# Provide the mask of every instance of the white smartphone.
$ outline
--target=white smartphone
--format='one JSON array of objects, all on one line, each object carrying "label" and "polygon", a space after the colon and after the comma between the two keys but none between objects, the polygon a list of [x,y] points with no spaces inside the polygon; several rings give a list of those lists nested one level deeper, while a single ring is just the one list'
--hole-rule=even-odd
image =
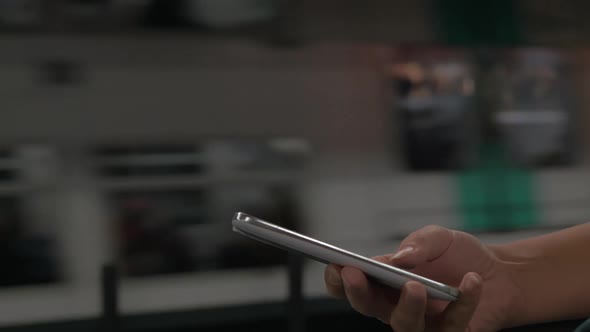
[{"label": "white smartphone", "polygon": [[233,230],[241,234],[259,241],[282,249],[299,253],[326,264],[331,263],[358,268],[372,278],[385,285],[397,289],[401,289],[405,283],[412,280],[422,283],[427,288],[427,293],[430,298],[448,301],[456,301],[461,293],[458,289],[407,271],[377,261],[345,250],[289,230],[241,212],[237,212],[232,219]]}]

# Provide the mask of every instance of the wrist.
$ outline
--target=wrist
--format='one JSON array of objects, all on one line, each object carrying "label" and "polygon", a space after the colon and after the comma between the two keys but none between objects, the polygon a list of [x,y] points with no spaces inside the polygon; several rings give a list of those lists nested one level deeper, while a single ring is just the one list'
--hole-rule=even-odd
[{"label": "wrist", "polygon": [[529,293],[526,280],[527,270],[530,270],[535,260],[533,253],[525,252],[516,248],[511,244],[503,245],[488,245],[496,261],[496,272],[497,282],[502,285],[502,290],[505,301],[505,320],[503,328],[515,327],[529,324],[535,320],[531,314],[535,307],[530,303],[531,299]]},{"label": "wrist", "polygon": [[[537,237],[523,240],[503,245],[489,246],[490,250],[496,258],[501,284],[497,289],[507,295],[511,295],[515,299],[509,306],[512,313],[505,316],[511,318],[508,322],[512,325],[519,325],[552,321],[583,318],[590,316],[590,289],[587,282],[590,278],[590,268],[582,262],[590,262],[590,251],[588,251],[588,237],[590,233],[590,223]],[[504,285],[513,284],[513,290],[507,293]]]}]

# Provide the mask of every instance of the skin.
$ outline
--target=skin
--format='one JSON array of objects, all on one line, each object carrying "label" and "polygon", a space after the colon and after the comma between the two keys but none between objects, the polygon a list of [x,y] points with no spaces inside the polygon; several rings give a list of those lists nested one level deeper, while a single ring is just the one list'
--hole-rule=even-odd
[{"label": "skin", "polygon": [[435,226],[426,227],[411,234],[403,241],[395,254],[373,257],[378,260],[459,288],[461,292],[460,299],[452,303],[427,299],[425,287],[418,282],[408,282],[400,292],[368,281],[364,273],[355,268],[330,265],[325,269],[325,279],[327,290],[331,295],[348,300],[352,307],[362,314],[376,318],[388,324],[397,332],[414,332],[431,331],[454,332],[458,331],[485,332],[532,323],[590,316],[590,264],[579,264],[590,261],[590,224],[585,224],[545,236],[497,246],[486,245],[470,234]]}]

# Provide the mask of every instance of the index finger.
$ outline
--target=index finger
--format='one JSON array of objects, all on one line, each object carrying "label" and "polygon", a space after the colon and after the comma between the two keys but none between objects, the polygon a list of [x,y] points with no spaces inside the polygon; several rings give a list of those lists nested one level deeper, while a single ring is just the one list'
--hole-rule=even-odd
[{"label": "index finger", "polygon": [[324,278],[325,284],[329,294],[337,298],[341,298],[341,299],[346,297],[343,285],[341,274],[342,267],[334,264],[329,264],[325,269]]}]

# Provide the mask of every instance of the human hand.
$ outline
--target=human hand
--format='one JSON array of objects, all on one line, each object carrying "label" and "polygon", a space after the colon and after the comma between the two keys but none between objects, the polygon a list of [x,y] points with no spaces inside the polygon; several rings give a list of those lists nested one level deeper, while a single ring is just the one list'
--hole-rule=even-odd
[{"label": "human hand", "polygon": [[513,309],[519,300],[519,289],[513,281],[506,266],[496,255],[493,248],[485,245],[475,237],[466,233],[435,226],[428,226],[411,234],[403,240],[396,254],[373,257],[378,261],[396,266],[437,281],[459,288],[461,292],[460,299],[451,303],[427,298],[426,289],[421,283],[410,281],[400,291],[368,281],[364,273],[355,268],[330,265],[326,268],[325,275],[326,286],[330,294],[339,298],[346,298],[354,309],[365,315],[377,318],[388,324],[397,332],[420,332],[425,331],[460,332],[487,332],[510,326],[514,318]]}]

